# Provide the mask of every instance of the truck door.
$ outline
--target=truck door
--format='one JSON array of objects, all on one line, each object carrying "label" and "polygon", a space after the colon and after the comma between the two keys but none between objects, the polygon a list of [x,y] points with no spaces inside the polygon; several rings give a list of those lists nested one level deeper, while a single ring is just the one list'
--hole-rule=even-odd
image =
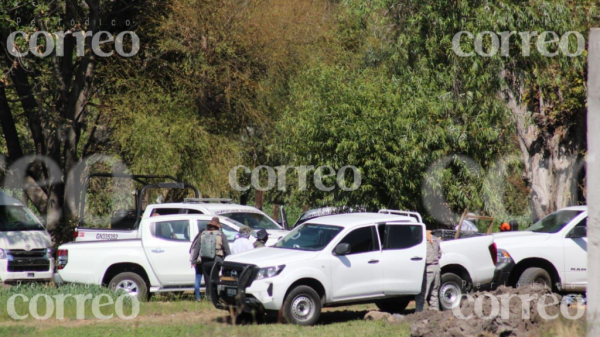
[{"label": "truck door", "polygon": [[143,237],[143,245],[147,256],[153,269],[160,281],[164,285],[188,285],[193,288],[195,278],[195,271],[191,266],[189,259],[189,251],[191,243],[190,236],[190,220],[180,220],[182,219],[162,220],[150,224],[150,234]]},{"label": "truck door", "polygon": [[332,287],[332,296],[335,301],[356,298],[382,296],[383,292],[381,257],[381,253],[374,224],[368,226],[355,229],[348,233],[338,244],[347,242],[350,246],[350,253],[343,256],[339,256],[332,254],[331,273]]},{"label": "truck door", "polygon": [[382,250],[381,263],[383,270],[383,275],[384,291],[386,295],[390,294],[410,294],[412,295],[420,293],[424,274],[426,257],[425,228],[423,224],[392,223],[380,224],[378,227],[379,235],[382,242]]},{"label": "truck door", "polygon": [[568,232],[564,239],[565,282],[566,291],[573,290],[585,290],[587,283],[587,236],[583,237],[569,237],[577,228],[580,232],[582,227],[587,229],[587,214],[572,230]]}]

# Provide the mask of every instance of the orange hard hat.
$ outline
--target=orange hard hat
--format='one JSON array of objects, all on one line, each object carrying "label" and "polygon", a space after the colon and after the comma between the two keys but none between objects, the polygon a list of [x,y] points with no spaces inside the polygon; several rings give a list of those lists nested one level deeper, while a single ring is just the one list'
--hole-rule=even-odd
[{"label": "orange hard hat", "polygon": [[505,222],[501,224],[500,229],[502,231],[510,231],[511,229],[511,227],[509,223]]}]

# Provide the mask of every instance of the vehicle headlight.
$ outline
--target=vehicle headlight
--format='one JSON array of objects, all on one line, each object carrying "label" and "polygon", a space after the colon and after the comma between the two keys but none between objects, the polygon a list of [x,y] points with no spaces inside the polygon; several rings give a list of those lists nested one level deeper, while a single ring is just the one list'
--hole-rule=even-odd
[{"label": "vehicle headlight", "polygon": [[279,265],[281,266],[277,266],[262,268],[260,268],[257,274],[256,279],[261,279],[273,277],[279,275],[281,272],[285,267],[285,265]]},{"label": "vehicle headlight", "polygon": [[497,254],[497,265],[503,264],[506,263],[510,263],[513,261],[511,256],[510,255],[506,250],[502,249],[498,249]]},{"label": "vehicle headlight", "polygon": [[53,249],[51,248],[47,248],[46,254],[47,256],[47,258],[52,258],[53,256]]},{"label": "vehicle headlight", "polygon": [[8,258],[7,257],[7,255],[4,249],[0,249],[0,260]]}]

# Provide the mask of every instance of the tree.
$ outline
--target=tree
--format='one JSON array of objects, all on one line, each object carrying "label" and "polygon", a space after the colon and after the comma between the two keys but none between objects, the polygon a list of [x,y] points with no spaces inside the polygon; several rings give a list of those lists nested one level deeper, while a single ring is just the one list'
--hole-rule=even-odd
[{"label": "tree", "polygon": [[[386,62],[395,64],[395,73],[405,73],[409,71],[425,71],[449,81],[439,83],[455,101],[470,105],[469,97],[481,97],[480,102],[494,100],[503,101],[507,114],[512,117],[519,152],[524,166],[524,178],[531,191],[530,199],[533,219],[537,219],[559,208],[578,203],[582,198],[581,186],[583,182],[582,159],[585,152],[585,53],[572,57],[566,56],[559,41],[551,41],[552,33],[541,37],[546,40],[523,39],[520,33],[552,31],[560,37],[571,31],[580,32],[587,30],[597,17],[592,1],[576,2],[566,0],[550,3],[540,2],[504,1],[497,2],[452,0],[444,1],[402,2],[383,0],[364,5],[361,1],[349,1],[350,8],[367,27],[366,32],[373,33],[366,43],[372,62]],[[504,46],[499,43],[497,52],[493,53],[491,33],[514,32]],[[468,57],[459,56],[453,45],[453,36],[462,31],[473,33],[473,38],[461,38],[459,45]],[[476,36],[484,32],[481,49],[490,56],[479,55],[474,48]],[[576,35],[571,33],[567,48],[571,54],[577,49]],[[551,53],[558,52],[556,57],[547,57],[537,50],[540,44]]]},{"label": "tree", "polygon": [[[7,151],[7,158],[13,170],[6,173],[17,187],[24,187],[26,197],[46,219],[49,230],[53,229],[57,224],[71,220],[76,216],[77,203],[76,192],[83,168],[81,164],[83,159],[99,152],[105,139],[101,129],[102,117],[95,107],[99,104],[95,99],[98,89],[95,77],[100,59],[92,49],[92,35],[82,35],[87,31],[95,33],[101,30],[111,31],[111,26],[101,19],[119,12],[112,2],[96,0],[69,1],[41,1],[31,2],[5,1],[0,4],[0,38],[2,42],[0,49],[0,58],[6,74],[0,85],[0,120]],[[33,42],[19,34],[15,40],[13,49],[7,42],[12,33],[21,31],[28,35],[38,31],[51,33],[46,41],[41,34],[37,39],[37,49],[29,49]],[[64,32],[63,55],[59,54],[59,35],[54,32]],[[33,55],[36,50],[39,55],[51,49],[50,53],[42,58]]]},{"label": "tree", "polygon": [[[484,203],[481,177],[464,168],[456,153],[461,153],[477,160],[484,167],[505,150],[507,143],[505,129],[509,123],[500,102],[484,105],[486,113],[480,113],[477,97],[472,105],[463,105],[446,98],[436,82],[430,81],[429,73],[413,72],[400,75],[391,74],[387,66],[356,68],[344,66],[312,65],[292,85],[291,103],[282,122],[281,139],[287,146],[281,151],[297,155],[296,165],[331,166],[336,173],[324,179],[324,186],[332,191],[319,190],[311,181],[316,173],[312,172],[306,192],[300,191],[306,202],[315,206],[328,205],[343,205],[363,207],[373,210],[394,207],[424,211],[422,183],[429,165],[437,160],[450,156],[452,162],[449,168],[439,172],[446,191],[445,196],[455,213],[464,208],[481,209]],[[337,174],[347,164],[356,167],[360,172],[361,179],[359,188],[351,190],[355,178],[349,169],[344,172],[342,183],[346,190],[340,187]],[[325,170],[321,175],[330,175]]]}]

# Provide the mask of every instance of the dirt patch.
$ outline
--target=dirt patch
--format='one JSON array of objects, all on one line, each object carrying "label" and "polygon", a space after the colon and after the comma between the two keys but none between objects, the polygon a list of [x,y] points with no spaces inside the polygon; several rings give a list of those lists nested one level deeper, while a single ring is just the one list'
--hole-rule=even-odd
[{"label": "dirt patch", "polygon": [[[460,313],[451,311],[437,312],[428,310],[406,316],[397,321],[410,324],[412,337],[431,336],[455,337],[470,336],[501,336],[505,337],[514,336],[520,337],[525,336],[538,335],[540,324],[546,321],[545,317],[560,316],[560,305],[562,297],[541,286],[525,287],[517,289],[502,286],[491,292],[478,292],[471,294],[473,300],[463,299],[460,309]],[[545,313],[539,311],[539,307],[544,307],[540,303],[545,303]],[[574,315],[575,307],[569,311]]]}]

